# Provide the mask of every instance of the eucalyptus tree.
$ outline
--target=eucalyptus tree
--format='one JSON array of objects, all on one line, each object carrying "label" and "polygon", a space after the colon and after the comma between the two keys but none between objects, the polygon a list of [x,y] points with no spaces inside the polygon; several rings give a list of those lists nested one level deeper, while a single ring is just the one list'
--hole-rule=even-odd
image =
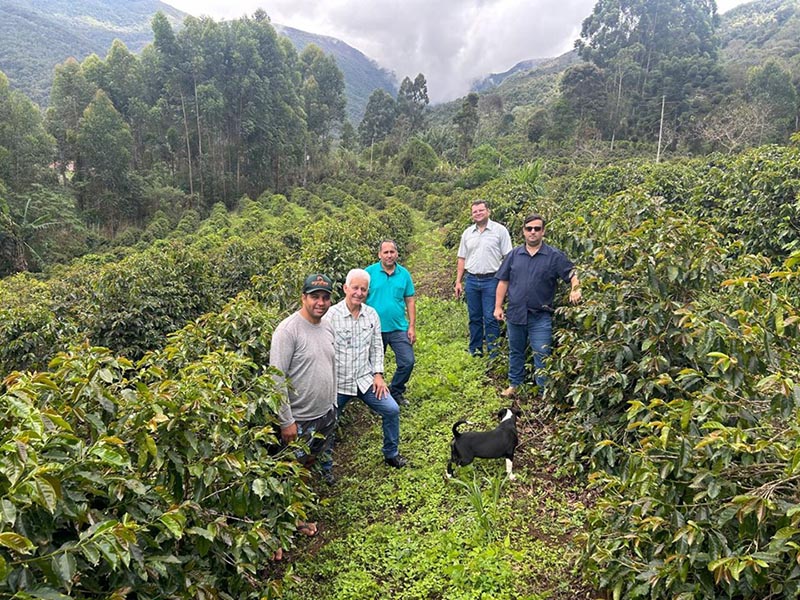
[{"label": "eucalyptus tree", "polygon": [[69,58],[63,64],[56,66],[50,97],[50,103],[46,113],[46,126],[49,133],[55,137],[58,155],[57,165],[63,181],[67,181],[65,175],[70,164],[74,170],[74,180],[80,180],[82,172],[82,163],[76,143],[79,123],[84,111],[91,101],[96,91],[96,86],[89,82],[85,76],[79,63],[73,58]]},{"label": "eucalyptus tree", "polygon": [[412,82],[409,77],[405,77],[401,83],[397,96],[397,111],[399,115],[403,115],[407,118],[410,128],[410,133],[413,134],[422,130],[424,126],[425,110],[429,103],[426,77],[420,72]]},{"label": "eucalyptus tree", "polygon": [[[161,105],[162,109],[172,113],[177,113],[177,118],[181,124],[181,131],[183,139],[183,161],[186,166],[186,180],[190,194],[194,194],[193,149],[193,145],[190,136],[190,126],[187,93],[187,77],[189,70],[185,53],[170,23],[162,12],[158,12],[151,21],[154,37],[154,46],[158,60],[155,66],[158,72],[158,80],[164,83],[159,95],[164,101]],[[177,153],[179,148],[172,148]]]},{"label": "eucalyptus tree", "polygon": [[610,81],[610,117],[616,127],[627,121],[634,133],[647,133],[657,128],[662,97],[669,101],[672,118],[677,121],[692,109],[691,99],[698,90],[714,85],[720,75],[717,66],[718,40],[715,35],[718,18],[715,0],[598,0],[591,15],[583,21],[580,39],[575,43],[582,58],[605,70]]},{"label": "eucalyptus tree", "polygon": [[303,95],[308,131],[323,149],[328,147],[333,127],[342,123],[345,117],[346,98],[344,77],[332,55],[326,55],[317,45],[309,44],[299,56],[303,79]]},{"label": "eucalyptus tree", "polygon": [[373,143],[383,141],[389,134],[394,126],[397,115],[397,105],[394,99],[384,89],[376,89],[369,97],[364,115],[358,127],[358,137],[363,147],[371,147]]},{"label": "eucalyptus tree", "polygon": [[608,92],[606,85],[606,74],[602,69],[591,63],[583,63],[568,68],[564,73],[560,81],[560,94],[564,101],[564,107],[568,109],[570,116],[577,120],[581,125],[591,125],[599,129],[604,130],[608,120],[607,106]]},{"label": "eucalyptus tree", "polygon": [[91,220],[110,226],[113,233],[122,220],[129,220],[136,216],[133,211],[129,183],[130,164],[133,139],[129,127],[104,91],[98,90],[93,100],[85,110],[79,123],[76,144],[84,162],[85,176],[79,187],[79,207]]},{"label": "eucalyptus tree", "polygon": [[249,175],[244,191],[257,195],[267,188],[283,190],[299,181],[303,164],[303,143],[306,133],[306,122],[301,95],[301,76],[297,53],[288,38],[278,36],[264,11],[257,11],[252,18],[244,18],[230,24],[231,29],[235,31],[233,53],[249,54],[251,62],[239,62],[240,75],[238,95],[228,99],[241,128],[239,132],[243,143],[241,165]]},{"label": "eucalyptus tree", "polygon": [[475,137],[480,121],[480,116],[478,110],[479,96],[476,92],[471,92],[463,99],[461,107],[452,120],[456,126],[459,152],[461,158],[466,159],[470,150],[474,144]]},{"label": "eucalyptus tree", "polygon": [[54,140],[45,130],[39,109],[26,97],[20,92],[10,89],[8,80],[4,74],[0,71],[0,181],[4,181],[13,189],[22,189],[35,182],[43,169],[47,167],[53,158]]},{"label": "eucalyptus tree", "polygon": [[776,60],[770,59],[760,66],[753,67],[748,74],[747,95],[772,124],[774,131],[774,135],[761,135],[760,143],[773,142],[785,142],[788,134],[796,129],[798,110],[798,95],[790,72],[782,67]]},{"label": "eucalyptus tree", "polygon": [[302,91],[308,135],[304,151],[304,163],[303,182],[305,182],[312,161],[317,162],[321,156],[327,155],[330,150],[331,134],[334,127],[342,124],[345,118],[345,110],[346,102],[344,77],[332,55],[326,55],[317,45],[309,44],[302,52],[299,58],[303,81]]}]

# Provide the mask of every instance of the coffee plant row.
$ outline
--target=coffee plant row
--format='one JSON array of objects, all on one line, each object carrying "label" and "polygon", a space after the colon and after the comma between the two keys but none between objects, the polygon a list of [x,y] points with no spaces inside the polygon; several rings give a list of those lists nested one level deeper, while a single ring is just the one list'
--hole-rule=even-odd
[{"label": "coffee plant row", "polygon": [[564,186],[565,200],[555,228],[557,243],[580,261],[585,301],[577,308],[564,310],[551,365],[553,375],[548,394],[562,425],[557,447],[566,467],[588,470],[590,482],[601,492],[585,540],[583,567],[593,584],[617,598],[709,599],[714,598],[795,598],[800,592],[800,327],[797,301],[800,296],[800,153],[797,148],[765,147],[732,159],[598,170]]},{"label": "coffee plant row", "polygon": [[115,255],[88,256],[44,281],[21,275],[1,282],[0,359],[4,373],[0,399],[0,596],[22,598],[161,598],[171,596],[237,598],[278,596],[280,585],[262,573],[275,551],[292,547],[298,521],[305,519],[314,501],[306,472],[278,442],[276,413],[278,398],[268,367],[269,343],[274,326],[299,300],[298,284],[309,271],[324,270],[341,283],[348,269],[374,261],[378,243],[394,227],[406,226],[400,242],[409,237],[410,208],[390,198],[379,211],[339,190],[322,190],[328,199],[301,191],[292,203],[282,196],[242,201],[238,213],[230,215],[218,206],[200,226],[181,224],[165,239]]},{"label": "coffee plant row", "polygon": [[348,269],[374,261],[378,242],[396,228],[401,242],[407,240],[410,209],[394,199],[380,212],[338,190],[322,190],[338,201],[338,205],[302,190],[292,203],[282,196],[266,196],[257,202],[243,199],[236,214],[230,215],[218,204],[206,221],[193,228],[181,222],[170,235],[140,249],[128,248],[117,254],[87,256],[68,267],[63,268],[44,281],[25,274],[0,281],[0,374],[19,369],[43,369],[57,352],[84,340],[135,360],[164,343],[164,336],[209,311],[217,310],[229,299],[252,285],[253,277],[260,276],[269,282],[261,286],[264,302],[288,310],[299,298],[299,284],[306,273],[319,269],[342,281]]}]

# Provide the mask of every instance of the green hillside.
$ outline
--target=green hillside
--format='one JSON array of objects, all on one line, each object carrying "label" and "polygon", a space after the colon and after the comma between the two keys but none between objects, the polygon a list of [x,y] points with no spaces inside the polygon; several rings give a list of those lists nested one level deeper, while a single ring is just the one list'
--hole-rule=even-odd
[{"label": "green hillside", "polygon": [[321,48],[326,54],[332,54],[336,59],[337,64],[344,75],[347,100],[347,117],[353,124],[357,124],[362,118],[370,95],[374,90],[381,89],[395,96],[397,90],[397,85],[394,74],[382,68],[376,63],[355,49],[340,40],[327,36],[315,34],[276,24],[276,30],[290,39],[300,53],[308,44],[314,44]]},{"label": "green hillside", "polygon": [[800,4],[795,0],[762,0],[741,5],[724,14],[721,19],[720,35],[723,59],[730,70],[741,73],[753,66],[762,64],[771,57],[778,59],[789,67],[796,80],[800,80]]},{"label": "green hillside", "polygon": [[[678,49],[685,34],[668,34],[658,41],[649,33],[625,30],[623,15],[613,16],[618,4],[600,1],[605,10],[595,14],[594,19],[608,19],[596,32],[609,31],[609,42],[619,36],[614,56],[597,57],[595,62],[581,57],[575,50],[526,70],[511,69],[496,86],[481,91],[482,117],[488,122],[495,119],[494,131],[478,131],[480,140],[492,140],[513,121],[515,130],[530,139],[557,142],[567,139],[582,139],[589,152],[596,155],[600,141],[625,140],[654,143],[658,137],[662,95],[665,102],[664,140],[671,151],[681,146],[680,153],[716,149],[728,151],[767,141],[785,142],[800,120],[797,102],[800,75],[800,6],[796,0],[760,0],[741,5],[716,18],[707,15],[705,51],[687,50],[685,55],[665,59],[665,73],[660,73],[652,58]],[[463,101],[458,100],[434,108],[430,122],[438,126],[450,126]],[[692,24],[690,12],[708,4],[672,2],[673,14]],[[657,4],[647,4],[653,12],[654,22],[659,24]],[[626,54],[625,37],[634,49]],[[649,52],[641,52],[647,42],[653,44]],[[501,106],[500,116],[493,116]],[[689,35],[686,40],[699,39]]]},{"label": "green hillside", "polygon": [[70,57],[81,60],[93,53],[105,57],[114,39],[121,39],[131,51],[138,52],[152,40],[151,17],[157,11],[163,11],[174,24],[179,24],[185,14],[158,0],[133,0],[122,2],[111,2],[107,0],[8,0],[0,3],[0,68],[8,77],[13,87],[23,92],[40,105],[46,106],[55,66]]}]

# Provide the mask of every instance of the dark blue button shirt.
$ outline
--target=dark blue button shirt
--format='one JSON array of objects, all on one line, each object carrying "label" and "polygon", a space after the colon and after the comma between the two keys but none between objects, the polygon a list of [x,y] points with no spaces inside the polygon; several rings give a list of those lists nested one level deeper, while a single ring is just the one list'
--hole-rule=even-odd
[{"label": "dark blue button shirt", "polygon": [[526,325],[528,312],[552,311],[557,281],[560,279],[569,283],[574,270],[574,265],[562,251],[543,243],[538,251],[532,257],[523,245],[516,247],[508,254],[496,274],[496,279],[509,282],[506,316],[507,321],[513,324]]}]

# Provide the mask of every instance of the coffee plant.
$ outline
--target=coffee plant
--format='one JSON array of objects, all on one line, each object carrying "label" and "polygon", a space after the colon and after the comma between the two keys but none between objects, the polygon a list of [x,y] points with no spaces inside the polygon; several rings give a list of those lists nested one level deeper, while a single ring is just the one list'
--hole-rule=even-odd
[{"label": "coffee plant", "polygon": [[278,444],[276,412],[279,401],[270,372],[262,366],[266,348],[256,341],[268,339],[274,320],[243,299],[241,306],[233,302],[218,318],[211,317],[178,333],[162,351],[147,356],[136,365],[103,349],[82,345],[54,358],[49,372],[32,374],[15,373],[7,377],[0,405],[3,432],[0,447],[0,482],[2,517],[0,536],[0,591],[20,597],[90,596],[102,592],[118,597],[156,598],[183,593],[224,598],[261,597],[271,586],[258,572],[278,548],[289,547],[299,519],[304,519],[314,497],[305,482],[305,470]]},{"label": "coffee plant", "polygon": [[[800,253],[786,254],[793,244],[782,241],[795,226],[793,202],[784,195],[792,180],[766,186],[757,182],[779,180],[766,166],[748,178],[770,199],[748,213],[747,220],[760,222],[747,230],[743,216],[729,209],[715,214],[715,205],[696,192],[669,199],[652,193],[653,178],[608,197],[573,198],[566,231],[555,233],[559,244],[572,256],[582,257],[581,273],[585,301],[576,308],[562,309],[547,394],[559,411],[561,431],[556,447],[566,467],[588,471],[590,481],[601,493],[588,530],[582,564],[593,583],[617,598],[794,598],[800,589],[797,548],[800,541],[797,513],[797,416],[800,405],[800,363],[796,357],[800,328],[796,298],[800,296]],[[751,168],[754,160],[771,161],[788,153],[766,148],[739,159]],[[746,170],[734,160],[726,181],[743,181]],[[730,207],[735,200],[731,188],[728,197],[717,196],[715,201]],[[721,179],[706,171],[705,188]]]}]

